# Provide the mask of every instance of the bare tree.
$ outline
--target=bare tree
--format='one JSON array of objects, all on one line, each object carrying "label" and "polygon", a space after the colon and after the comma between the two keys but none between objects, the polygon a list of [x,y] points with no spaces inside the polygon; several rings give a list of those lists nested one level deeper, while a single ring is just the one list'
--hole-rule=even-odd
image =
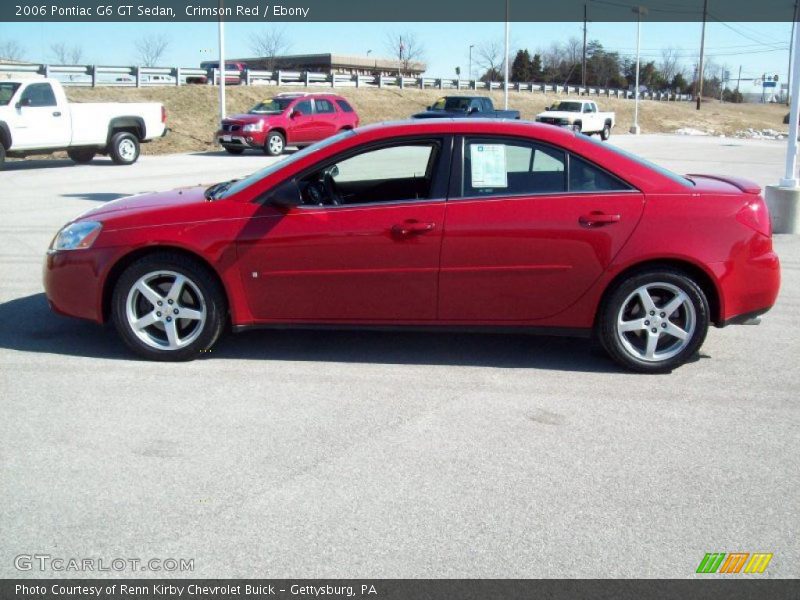
[{"label": "bare tree", "polygon": [[665,81],[670,82],[679,71],[679,55],[676,49],[672,47],[668,47],[661,50],[661,60],[658,66],[658,68]]},{"label": "bare tree", "polygon": [[142,66],[151,67],[155,66],[163,57],[170,43],[168,38],[162,34],[149,34],[137,40],[135,44],[138,60]]},{"label": "bare tree", "polygon": [[83,53],[82,48],[79,46],[68,47],[64,42],[58,42],[52,44],[50,48],[57,64],[78,64],[82,61]]},{"label": "bare tree", "polygon": [[3,59],[11,61],[18,61],[22,59],[24,54],[23,48],[14,40],[8,40],[4,42],[0,42],[0,59]]},{"label": "bare tree", "polygon": [[266,29],[256,33],[252,34],[250,38],[250,47],[252,51],[256,56],[264,58],[264,67],[268,70],[274,70],[276,65],[275,57],[284,55],[291,49],[291,43],[282,29]]},{"label": "bare tree", "polygon": [[424,61],[425,51],[424,45],[418,39],[415,33],[408,31],[402,32],[390,32],[386,34],[385,45],[386,49],[392,56],[397,58],[402,64],[404,70],[408,70],[411,63]]},{"label": "bare tree", "polygon": [[482,43],[476,48],[476,62],[479,67],[484,70],[490,81],[495,81],[495,79],[502,79],[502,75],[504,71],[504,43],[500,41],[495,40]]},{"label": "bare tree", "polygon": [[576,37],[571,37],[563,44],[563,56],[568,65],[571,66],[581,63],[582,61],[583,44],[581,40]]}]

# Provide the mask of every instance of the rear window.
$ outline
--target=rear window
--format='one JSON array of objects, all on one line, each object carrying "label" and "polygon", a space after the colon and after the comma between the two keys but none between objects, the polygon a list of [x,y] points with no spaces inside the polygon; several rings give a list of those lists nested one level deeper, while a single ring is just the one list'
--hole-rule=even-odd
[{"label": "rear window", "polygon": [[354,110],[348,102],[344,100],[336,100],[336,103],[343,112],[351,113],[355,111]]},{"label": "rear window", "polygon": [[694,183],[690,180],[654,163],[634,154],[621,149],[615,146],[601,142],[590,137],[586,137],[584,141],[586,141],[608,150],[657,172],[661,175],[673,181],[686,187],[694,187]]}]

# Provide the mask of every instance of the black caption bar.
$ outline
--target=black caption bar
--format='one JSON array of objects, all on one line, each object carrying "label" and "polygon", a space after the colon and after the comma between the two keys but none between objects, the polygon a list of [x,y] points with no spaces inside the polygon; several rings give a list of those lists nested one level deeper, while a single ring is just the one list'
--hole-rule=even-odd
[{"label": "black caption bar", "polygon": [[487,600],[545,598],[549,600],[618,600],[677,599],[775,600],[796,600],[800,591],[800,580],[728,579],[665,580],[342,580],[204,580],[176,579],[170,580],[78,579],[0,580],[0,597],[4,600],[227,600],[302,600],[323,598],[327,600]]},{"label": "black caption bar", "polygon": [[[222,18],[228,21],[269,22],[309,21],[320,22],[396,22],[402,13],[404,20],[434,22],[576,22],[582,20],[586,9],[589,20],[596,22],[620,22],[636,20],[641,6],[642,19],[658,22],[684,22],[701,21],[704,17],[704,0],[681,0],[675,3],[658,0],[509,0],[507,17],[505,1],[499,0],[380,0],[247,0],[1,0],[0,5],[0,21],[59,22],[107,21],[112,22],[164,22],[215,21]],[[710,21],[737,22],[790,22],[794,16],[794,0],[718,0],[710,3],[705,17]]]}]

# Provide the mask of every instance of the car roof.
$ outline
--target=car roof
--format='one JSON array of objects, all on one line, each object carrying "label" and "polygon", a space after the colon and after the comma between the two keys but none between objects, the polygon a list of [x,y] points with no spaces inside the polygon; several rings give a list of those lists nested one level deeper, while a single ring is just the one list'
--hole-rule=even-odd
[{"label": "car roof", "polygon": [[355,130],[357,134],[366,135],[377,134],[389,135],[460,134],[508,135],[535,138],[561,145],[571,145],[569,140],[574,140],[576,135],[572,130],[565,129],[535,122],[516,119],[462,118],[442,118],[440,119],[412,119],[397,121],[390,121],[363,126]]}]

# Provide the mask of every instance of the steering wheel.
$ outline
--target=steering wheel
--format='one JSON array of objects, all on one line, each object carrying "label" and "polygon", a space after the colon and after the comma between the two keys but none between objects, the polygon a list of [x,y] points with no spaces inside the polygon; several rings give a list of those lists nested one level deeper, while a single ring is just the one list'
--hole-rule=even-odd
[{"label": "steering wheel", "polygon": [[342,199],[337,190],[333,175],[330,171],[326,171],[323,176],[323,184],[330,204],[335,205],[342,205]]}]

